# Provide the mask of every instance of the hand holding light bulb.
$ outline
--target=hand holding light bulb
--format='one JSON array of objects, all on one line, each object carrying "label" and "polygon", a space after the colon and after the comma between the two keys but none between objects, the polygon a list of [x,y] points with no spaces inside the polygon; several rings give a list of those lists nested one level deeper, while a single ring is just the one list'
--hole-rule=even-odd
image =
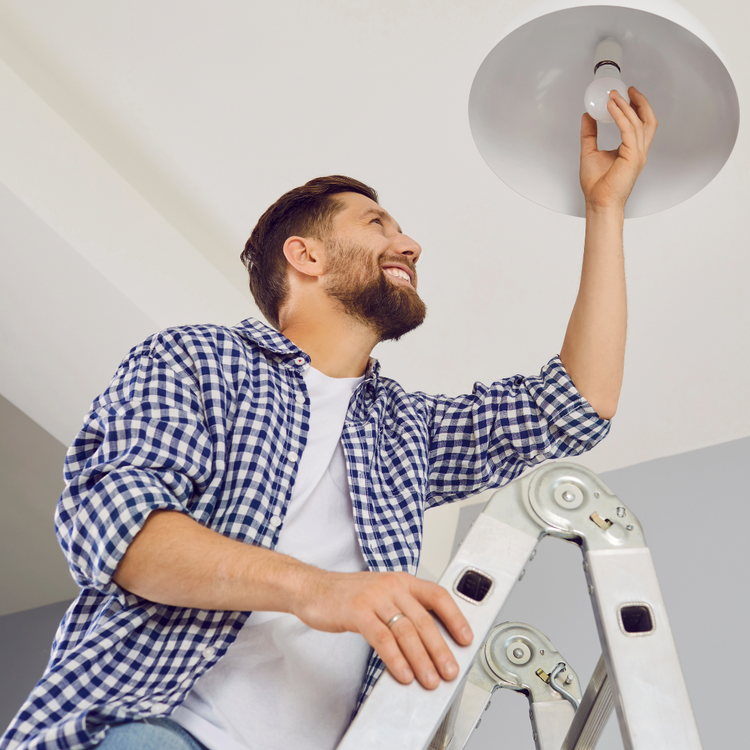
[{"label": "hand holding light bulb", "polygon": [[631,101],[627,100],[618,93],[612,91],[606,101],[612,101],[611,109],[622,140],[618,148],[611,150],[599,150],[597,141],[598,123],[588,114],[583,115],[581,121],[581,150],[580,181],[587,208],[598,211],[615,209],[619,212],[623,211],[629,195],[641,171],[646,163],[647,155],[658,125],[654,112],[645,96],[632,86],[629,90]]}]

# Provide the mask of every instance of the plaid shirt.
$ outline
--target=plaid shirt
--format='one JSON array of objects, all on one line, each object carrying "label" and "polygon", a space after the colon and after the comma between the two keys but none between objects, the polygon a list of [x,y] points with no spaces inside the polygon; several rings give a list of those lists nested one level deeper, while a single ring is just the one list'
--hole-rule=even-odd
[{"label": "plaid shirt", "polygon": [[[102,740],[108,724],[168,714],[184,699],[194,683],[222,657],[246,621],[249,612],[210,611],[157,604],[123,590],[112,580],[118,563],[152,510],[169,509],[189,514],[196,521],[230,538],[273,549],[278,541],[308,431],[309,400],[302,374],[310,358],[281,334],[251,319],[235,327],[195,326],[164,330],[130,351],[107,390],[94,403],[66,457],[66,488],[56,508],[57,535],[81,592],[64,617],[55,638],[47,670],[0,741],[0,748],[90,748]],[[577,392],[558,358],[553,358],[536,377],[512,377],[487,386],[477,382],[472,393],[454,398],[406,392],[395,382],[379,375],[379,364],[371,359],[365,378],[352,395],[342,434],[356,530],[370,570],[417,572],[425,509],[503,484],[544,459],[583,453],[606,435],[609,426]],[[371,656],[360,699],[368,693],[384,668],[376,655]]]}]

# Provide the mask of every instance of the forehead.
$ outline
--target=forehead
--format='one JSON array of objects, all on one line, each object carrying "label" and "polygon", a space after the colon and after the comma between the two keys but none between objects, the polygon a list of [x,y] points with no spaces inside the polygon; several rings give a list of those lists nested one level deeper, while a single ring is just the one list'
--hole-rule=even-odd
[{"label": "forehead", "polygon": [[392,224],[400,234],[401,229],[393,218],[379,204],[367,197],[357,193],[346,192],[335,195],[338,200],[344,207],[336,216],[334,221],[336,228],[350,225],[367,224],[374,217],[380,218],[385,222]]}]

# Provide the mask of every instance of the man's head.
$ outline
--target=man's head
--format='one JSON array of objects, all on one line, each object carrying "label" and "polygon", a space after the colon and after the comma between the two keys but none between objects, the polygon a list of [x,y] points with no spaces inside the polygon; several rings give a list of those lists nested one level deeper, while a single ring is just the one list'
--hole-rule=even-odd
[{"label": "man's head", "polygon": [[314,179],[286,193],[264,212],[252,232],[240,257],[248,271],[250,289],[260,309],[272,325],[279,328],[279,312],[288,294],[287,261],[283,250],[286,239],[295,235],[323,240],[330,235],[335,214],[341,210],[342,205],[336,196],[346,192],[358,193],[377,203],[378,197],[376,191],[363,183],[344,176],[335,175]]},{"label": "man's head", "polygon": [[400,226],[377,204],[377,192],[358,181],[342,175],[315,179],[285,194],[263,214],[246,245],[241,257],[249,272],[251,290],[259,307],[273,325],[279,329],[279,313],[289,300],[290,289],[289,274],[296,274],[296,278],[315,278],[319,290],[331,300],[337,300],[343,312],[376,331],[380,340],[395,339],[419,325],[425,317],[425,307],[416,293],[416,262],[421,252],[419,245],[401,232]]}]

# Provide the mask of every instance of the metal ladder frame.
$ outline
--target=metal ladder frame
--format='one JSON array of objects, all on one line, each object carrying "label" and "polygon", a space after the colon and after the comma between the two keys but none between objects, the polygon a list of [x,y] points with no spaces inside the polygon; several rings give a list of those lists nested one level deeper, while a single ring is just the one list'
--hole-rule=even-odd
[{"label": "metal ladder frame", "polygon": [[[638,520],[596,474],[578,464],[549,463],[494,492],[438,582],[449,591],[471,626],[476,638],[468,647],[457,646],[439,621],[437,625],[451,647],[459,667],[458,677],[430,692],[414,682],[404,687],[385,671],[338,746],[338,750],[427,750],[451,710],[457,719],[472,668],[507,597],[541,539],[550,536],[577,543],[582,549],[586,576],[603,654],[601,668],[596,670],[579,710],[572,719],[569,735],[577,726],[580,736],[564,738],[563,750],[582,750],[593,735],[590,728],[600,719],[609,695],[616,709],[625,750],[701,750],[701,744],[651,556]],[[448,736],[441,738],[445,750],[462,748]],[[552,744],[536,744],[544,750],[553,750]]]}]

